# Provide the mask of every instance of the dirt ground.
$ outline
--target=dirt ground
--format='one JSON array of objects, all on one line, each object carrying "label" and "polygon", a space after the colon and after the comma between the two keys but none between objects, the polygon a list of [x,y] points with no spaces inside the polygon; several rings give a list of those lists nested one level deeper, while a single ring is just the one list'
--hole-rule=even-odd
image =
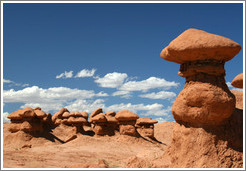
[{"label": "dirt ground", "polygon": [[8,132],[7,128],[9,123],[4,123],[3,128],[3,135],[4,139],[3,146],[3,167],[6,168],[74,168],[78,167],[85,168],[93,167],[94,168],[106,167],[113,168],[137,168],[165,167],[167,163],[164,161],[160,163],[154,163],[153,161],[163,155],[166,148],[171,142],[172,130],[175,123],[171,122],[166,122],[155,125],[155,141],[146,139],[127,136],[117,134],[113,136],[99,136],[79,135],[76,139],[66,143],[63,143],[55,138],[67,133],[65,130],[53,130],[54,137],[47,139],[48,138],[33,137],[22,132],[12,133]]}]

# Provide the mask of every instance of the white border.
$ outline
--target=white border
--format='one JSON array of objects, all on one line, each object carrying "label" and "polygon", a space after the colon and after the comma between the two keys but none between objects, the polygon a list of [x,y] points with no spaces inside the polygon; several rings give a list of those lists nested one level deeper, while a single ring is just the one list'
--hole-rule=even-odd
[{"label": "white border", "polygon": [[[243,76],[245,79],[245,24],[245,1],[1,1],[1,91],[2,93],[3,91],[3,40],[3,3],[242,3],[243,5],[243,49],[242,47],[243,53]],[[245,170],[245,110],[243,110],[243,145],[244,143],[243,152],[243,168],[3,168],[3,149],[2,151],[3,143],[3,136],[2,132],[3,128],[3,117],[1,117],[1,170],[241,170]],[[243,93],[243,105],[245,108],[245,80],[244,78]],[[1,92],[1,113],[2,112],[3,114],[3,96]]]}]

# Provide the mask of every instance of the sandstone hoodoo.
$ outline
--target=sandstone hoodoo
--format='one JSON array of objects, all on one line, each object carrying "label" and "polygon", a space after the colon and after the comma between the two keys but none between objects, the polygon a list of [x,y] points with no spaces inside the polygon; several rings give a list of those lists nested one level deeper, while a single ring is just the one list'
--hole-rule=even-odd
[{"label": "sandstone hoodoo", "polygon": [[170,43],[167,47],[162,50],[161,55],[163,59],[181,64],[179,73],[177,74],[186,78],[186,82],[184,88],[176,98],[172,108],[172,113],[176,121],[180,123],[189,123],[197,125],[219,125],[224,123],[232,114],[235,108],[235,96],[231,93],[226,84],[224,76],[225,76],[224,64],[231,59],[240,51],[241,47],[239,44],[227,38],[220,36],[208,33],[207,32],[195,29],[188,29]]},{"label": "sandstone hoodoo", "polygon": [[232,81],[231,84],[233,87],[240,88],[242,89],[243,87],[243,73],[240,73],[242,74],[238,74]]},{"label": "sandstone hoodoo", "polygon": [[11,113],[7,116],[11,121],[11,123],[9,127],[9,131],[11,132],[15,132],[22,131],[28,133],[38,133],[38,134],[43,132],[45,128],[48,130],[51,122],[51,116],[48,112],[48,114],[43,111],[42,111],[40,107],[35,108],[35,110],[29,107],[24,108],[26,109],[20,109],[12,113]]},{"label": "sandstone hoodoo", "polygon": [[76,128],[76,133],[84,133],[83,125],[86,125],[87,121],[88,123],[87,119],[88,117],[86,118],[83,116],[84,112],[75,111],[75,112],[70,113],[68,118],[65,124],[73,126]]},{"label": "sandstone hoodoo", "polygon": [[92,128],[95,134],[98,135],[106,135],[108,130],[107,125],[107,120],[104,113],[100,113],[96,115],[93,116],[95,117],[92,117],[90,121],[92,124]]},{"label": "sandstone hoodoo", "polygon": [[106,112],[105,115],[106,118],[108,123],[108,132],[110,135],[114,135],[115,133],[115,131],[119,131],[118,124],[118,122],[115,117],[116,113],[113,111],[108,111],[110,112]]},{"label": "sandstone hoodoo", "polygon": [[63,118],[63,113],[68,112],[69,113],[68,109],[66,108],[61,108],[59,111],[52,116],[52,122],[57,126],[61,124],[63,119],[65,119],[65,122],[67,118]]},{"label": "sandstone hoodoo", "polygon": [[117,112],[115,116],[116,120],[118,120],[119,124],[119,128],[120,134],[125,135],[136,136],[140,135],[137,132],[135,127],[136,121],[139,117],[138,115],[128,110],[122,110],[118,112]]},{"label": "sandstone hoodoo", "polygon": [[136,123],[136,127],[138,132],[141,136],[146,137],[153,138],[154,136],[154,124],[158,123],[158,121],[157,120],[145,117],[144,117],[137,119]]}]

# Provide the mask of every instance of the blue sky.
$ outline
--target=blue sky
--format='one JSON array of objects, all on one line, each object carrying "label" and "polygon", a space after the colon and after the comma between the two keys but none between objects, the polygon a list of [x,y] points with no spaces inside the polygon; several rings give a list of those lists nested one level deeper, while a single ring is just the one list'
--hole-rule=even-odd
[{"label": "blue sky", "polygon": [[[243,4],[221,3],[171,3],[145,4],[141,3],[109,4],[87,4],[83,3],[69,4],[55,4],[45,3],[41,4],[27,3],[5,3],[3,7],[3,96],[4,105],[3,110],[5,116],[16,110],[27,106],[34,107],[39,106],[45,111],[53,114],[62,107],[66,107],[71,111],[77,110],[91,112],[101,106],[105,112],[112,110],[118,111],[125,108],[135,112],[140,116],[145,116],[158,119],[160,121],[173,121],[171,110],[172,103],[183,88],[185,79],[177,75],[180,65],[163,60],[160,56],[161,50],[180,34],[188,28],[195,28],[230,38],[243,46]],[[225,65],[226,73],[226,82],[230,83],[236,75],[243,72],[243,49],[241,52]]]}]

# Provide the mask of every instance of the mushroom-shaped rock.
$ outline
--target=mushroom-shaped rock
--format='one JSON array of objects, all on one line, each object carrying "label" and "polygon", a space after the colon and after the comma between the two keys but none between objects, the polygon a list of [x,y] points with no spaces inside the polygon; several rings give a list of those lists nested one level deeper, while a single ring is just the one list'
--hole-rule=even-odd
[{"label": "mushroom-shaped rock", "polygon": [[137,119],[136,124],[137,130],[141,136],[146,137],[148,137],[153,138],[154,136],[154,124],[158,123],[158,121],[157,120],[145,117],[144,117]]},{"label": "mushroom-shaped rock", "polygon": [[94,131],[96,135],[106,135],[108,130],[106,129],[108,128],[107,125],[107,120],[104,113],[100,113],[96,115],[95,115],[92,117],[90,117],[90,121],[92,122],[93,126],[92,125],[93,131]]},{"label": "mushroom-shaped rock", "polygon": [[139,117],[138,115],[128,110],[122,110],[118,112],[117,112],[115,116],[115,117],[119,122],[119,128],[120,134],[124,135],[137,136],[138,136],[138,134],[135,127],[136,121]]},{"label": "mushroom-shaped rock", "polygon": [[243,88],[243,73],[239,74],[235,77],[231,83],[232,86],[238,88]]},{"label": "mushroom-shaped rock", "polygon": [[197,126],[206,125],[219,125],[224,123],[232,114],[235,108],[235,97],[228,88],[225,82],[225,74],[224,65],[226,61],[230,60],[239,52],[241,48],[239,44],[227,38],[220,36],[208,33],[207,32],[195,29],[188,29],[170,43],[167,47],[162,50],[161,55],[163,59],[181,64],[180,68],[179,75],[186,78],[186,82],[184,88],[173,102],[172,113],[176,121],[182,123],[189,123]]},{"label": "mushroom-shaped rock", "polygon": [[116,114],[115,111],[109,111],[105,113],[105,116],[113,116],[113,118]]},{"label": "mushroom-shaped rock", "polygon": [[68,112],[69,113],[68,109],[66,108],[61,108],[59,111],[52,116],[52,122],[56,125],[58,125],[62,123],[63,115],[63,113]]},{"label": "mushroom-shaped rock", "polygon": [[89,122],[92,122],[91,118],[101,113],[103,113],[103,112],[102,108],[99,108],[97,109],[91,113],[89,120]]}]

